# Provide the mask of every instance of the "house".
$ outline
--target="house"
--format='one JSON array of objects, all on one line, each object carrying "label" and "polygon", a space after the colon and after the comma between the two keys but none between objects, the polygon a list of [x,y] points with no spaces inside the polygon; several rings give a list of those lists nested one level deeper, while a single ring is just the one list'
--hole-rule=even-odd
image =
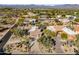
[{"label": "house", "polygon": [[25,18],[24,22],[29,22],[36,21],[36,19],[29,18]]},{"label": "house", "polygon": [[31,19],[28,21],[32,22],[36,22],[36,19]]},{"label": "house", "polygon": [[48,26],[47,29],[49,29],[49,30],[57,32],[58,31],[63,31],[61,29],[65,26],[61,26],[57,25],[59,26]]},{"label": "house", "polygon": [[69,19],[65,18],[64,19],[60,19],[58,20],[64,23],[70,22],[69,21]]},{"label": "house", "polygon": [[30,30],[29,31],[29,32],[33,32],[34,31],[37,29],[37,26],[32,26]]},{"label": "house", "polygon": [[37,38],[41,36],[40,28],[39,30],[37,26],[32,26],[32,28],[27,32],[30,32],[30,37],[37,39]]},{"label": "house", "polygon": [[64,33],[65,32],[68,36],[68,40],[71,40],[72,41],[76,39],[76,36],[75,36],[77,33],[70,29],[66,27],[65,27],[62,29]]},{"label": "house", "polygon": [[76,19],[76,16],[72,16],[67,19],[72,20]]},{"label": "house", "polygon": [[61,30],[64,26],[57,25],[59,26],[55,26],[53,27],[57,30],[55,31],[63,31]]},{"label": "house", "polygon": [[48,18],[48,16],[46,15],[40,15],[40,18]]},{"label": "house", "polygon": [[76,17],[77,16],[67,15],[65,16],[70,20],[74,20]]},{"label": "house", "polygon": [[63,16],[61,15],[57,15],[57,18],[61,18]]},{"label": "house", "polygon": [[79,24],[75,24],[77,25],[74,25],[74,30],[78,35],[79,33]]},{"label": "house", "polygon": [[53,27],[55,26],[47,26],[47,29],[52,31],[56,31],[57,30]]},{"label": "house", "polygon": [[71,15],[66,15],[67,18],[71,17]]},{"label": "house", "polygon": [[28,23],[31,18],[25,18],[24,21],[24,23]]},{"label": "house", "polygon": [[33,12],[28,12],[28,15],[31,16],[35,16],[38,15],[33,13]]},{"label": "house", "polygon": [[75,39],[76,41],[76,36],[74,35],[68,35],[68,40],[74,41]]},{"label": "house", "polygon": [[76,35],[77,33],[70,29],[66,27],[65,26],[62,30],[68,34],[71,35]]},{"label": "house", "polygon": [[29,15],[23,15],[23,17],[29,17]]},{"label": "house", "polygon": [[48,26],[47,29],[48,29],[55,32],[59,31],[62,32],[66,33],[68,36],[68,40],[75,40],[76,38],[76,36],[74,35],[78,34],[74,31],[64,26]]},{"label": "house", "polygon": [[24,24],[27,24],[31,22],[34,23],[36,22],[36,19],[28,18],[27,17],[24,21]]}]

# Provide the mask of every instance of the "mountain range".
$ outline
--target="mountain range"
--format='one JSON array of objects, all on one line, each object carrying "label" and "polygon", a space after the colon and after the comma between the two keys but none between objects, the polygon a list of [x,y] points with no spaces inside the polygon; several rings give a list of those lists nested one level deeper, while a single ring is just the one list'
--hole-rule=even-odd
[{"label": "mountain range", "polygon": [[35,4],[27,5],[10,5],[2,4],[4,5],[0,5],[0,8],[70,8],[71,9],[72,8],[77,9],[75,8],[79,9],[79,5],[77,4],[66,4],[56,5],[50,6],[52,5],[33,5]]}]

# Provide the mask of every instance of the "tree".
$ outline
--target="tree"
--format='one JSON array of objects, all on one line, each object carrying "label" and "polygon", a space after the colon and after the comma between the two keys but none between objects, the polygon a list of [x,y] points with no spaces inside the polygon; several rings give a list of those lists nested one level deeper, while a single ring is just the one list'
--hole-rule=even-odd
[{"label": "tree", "polygon": [[63,25],[63,22],[59,22],[61,21],[55,23],[58,25]]},{"label": "tree", "polygon": [[52,32],[49,30],[45,30],[43,31],[44,35],[41,36],[38,40],[38,42],[42,43],[45,47],[50,49],[54,44],[55,46],[55,42],[54,37],[56,36],[54,32]]},{"label": "tree", "polygon": [[61,38],[65,40],[69,37],[68,36],[66,33],[61,33]]},{"label": "tree", "polygon": [[24,30],[18,29],[14,28],[16,29],[12,29],[11,32],[13,32],[16,36],[23,37],[24,35],[28,35],[28,33],[29,35],[28,30]]},{"label": "tree", "polygon": [[77,33],[76,38],[78,40],[74,41],[74,45],[78,48],[79,51],[79,34],[78,35]]},{"label": "tree", "polygon": [[55,37],[56,35],[56,33],[46,29],[46,30],[43,31],[43,33],[47,36]]},{"label": "tree", "polygon": [[79,34],[75,36],[77,37],[77,40],[79,40]]},{"label": "tree", "polygon": [[38,40],[38,42],[43,44],[46,48],[51,48],[53,44],[52,39],[51,37],[43,35],[44,36],[41,36]]},{"label": "tree", "polygon": [[73,21],[78,22],[79,22],[79,19],[77,18]]}]

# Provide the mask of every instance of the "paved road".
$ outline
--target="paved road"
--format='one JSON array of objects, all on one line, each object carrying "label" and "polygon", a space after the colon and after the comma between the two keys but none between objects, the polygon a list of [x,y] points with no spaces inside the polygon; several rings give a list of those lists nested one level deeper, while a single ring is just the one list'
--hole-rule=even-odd
[{"label": "paved road", "polygon": [[4,52],[2,50],[4,46],[10,38],[13,33],[11,31],[9,31],[15,27],[17,27],[16,24],[18,22],[18,18],[13,26],[12,24],[12,26],[6,34],[0,39],[1,40],[3,41],[1,42],[0,43],[0,52]]},{"label": "paved road", "polygon": [[1,40],[3,41],[0,43],[0,49],[2,49],[9,39],[11,37],[12,33],[11,31],[8,31]]}]

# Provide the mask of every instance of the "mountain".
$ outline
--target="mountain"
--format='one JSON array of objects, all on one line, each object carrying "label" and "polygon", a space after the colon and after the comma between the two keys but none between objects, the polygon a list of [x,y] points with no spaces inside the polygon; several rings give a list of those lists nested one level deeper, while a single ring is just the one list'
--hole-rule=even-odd
[{"label": "mountain", "polygon": [[79,8],[79,5],[77,4],[65,4],[61,5],[56,5],[52,7],[57,8],[75,8],[73,9],[78,8]]},{"label": "mountain", "polygon": [[6,7],[13,8],[52,8],[52,6],[39,5],[36,5],[33,4],[29,5],[0,5],[0,8],[8,8]]},{"label": "mountain", "polygon": [[68,4],[56,5],[53,6],[49,5],[36,5],[32,4],[30,5],[0,5],[0,8],[8,8],[6,7],[11,8],[71,8],[69,9],[73,8],[75,9],[78,8],[79,10],[79,5],[77,4]]}]

